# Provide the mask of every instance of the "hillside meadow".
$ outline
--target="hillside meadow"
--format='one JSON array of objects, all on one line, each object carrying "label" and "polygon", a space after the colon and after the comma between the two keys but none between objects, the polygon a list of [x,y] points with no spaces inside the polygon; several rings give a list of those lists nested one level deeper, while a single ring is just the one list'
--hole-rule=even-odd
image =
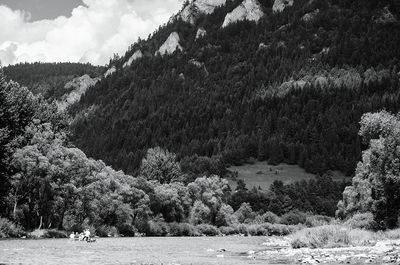
[{"label": "hillside meadow", "polygon": [[[302,168],[297,165],[291,165],[284,163],[277,165],[271,165],[266,161],[245,164],[240,166],[232,166],[227,169],[233,173],[237,172],[237,177],[228,179],[229,184],[233,191],[237,186],[236,180],[241,179],[246,183],[247,188],[252,189],[253,187],[260,188],[264,190],[268,190],[273,182],[277,180],[284,182],[286,184],[295,182],[303,180],[308,180],[313,179],[317,176],[314,174],[308,173]],[[331,173],[333,181],[351,181],[351,178],[347,177],[340,172],[336,171]]]}]

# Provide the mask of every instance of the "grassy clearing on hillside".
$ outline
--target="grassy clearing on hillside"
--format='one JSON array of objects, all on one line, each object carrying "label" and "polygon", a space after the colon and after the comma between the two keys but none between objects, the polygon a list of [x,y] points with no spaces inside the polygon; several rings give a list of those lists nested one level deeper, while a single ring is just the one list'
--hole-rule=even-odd
[{"label": "grassy clearing on hillside", "polygon": [[[316,175],[305,172],[305,170],[296,165],[281,164],[276,166],[270,165],[265,161],[263,162],[257,162],[253,164],[247,164],[240,166],[233,166],[227,169],[233,172],[238,172],[238,179],[243,179],[246,184],[248,189],[261,187],[263,189],[269,189],[270,185],[276,180],[280,180],[287,184],[288,183],[297,181],[313,179]],[[338,172],[334,172],[333,180],[341,181],[345,178],[344,175]],[[230,179],[229,184],[233,190],[236,188],[236,180]]]}]

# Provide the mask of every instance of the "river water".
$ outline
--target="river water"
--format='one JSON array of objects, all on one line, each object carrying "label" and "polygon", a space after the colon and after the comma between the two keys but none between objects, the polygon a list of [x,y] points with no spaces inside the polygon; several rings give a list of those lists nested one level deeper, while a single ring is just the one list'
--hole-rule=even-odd
[{"label": "river water", "polygon": [[[259,258],[253,258],[249,255],[249,251],[263,251],[262,243],[267,239],[264,237],[197,237],[155,238],[144,237],[142,238],[99,238],[96,243],[91,243],[70,241],[66,239],[16,240],[0,240],[0,264],[121,264],[240,264],[266,264],[266,261]],[[218,251],[225,248],[224,252]]]}]

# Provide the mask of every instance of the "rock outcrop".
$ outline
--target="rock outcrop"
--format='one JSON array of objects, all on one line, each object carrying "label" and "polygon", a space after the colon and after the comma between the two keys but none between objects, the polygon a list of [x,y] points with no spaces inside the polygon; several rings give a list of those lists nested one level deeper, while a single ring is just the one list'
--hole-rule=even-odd
[{"label": "rock outcrop", "polygon": [[116,72],[116,68],[117,67],[113,66],[107,70],[104,75],[105,79],[106,78],[111,75],[115,72]]},{"label": "rock outcrop", "polygon": [[198,17],[204,14],[210,14],[214,12],[215,8],[216,8],[225,4],[227,0],[192,0],[178,15],[182,20],[188,23],[195,24],[196,21]]},{"label": "rock outcrop", "polygon": [[63,111],[64,110],[69,106],[79,101],[83,94],[85,94],[88,89],[96,84],[100,79],[101,78],[93,78],[93,79],[88,75],[87,74],[80,77],[78,77],[67,83],[64,87],[67,90],[72,90],[71,92],[63,96],[60,101],[57,102],[58,108]]},{"label": "rock outcrop", "polygon": [[142,50],[137,50],[129,59],[123,66],[125,69],[125,67],[129,67],[132,63],[134,61],[138,59],[143,57],[143,55],[141,51]]},{"label": "rock outcrop", "polygon": [[375,22],[379,24],[389,24],[396,23],[397,21],[396,17],[390,12],[389,7],[385,7],[381,12],[380,16],[379,17],[375,19]]},{"label": "rock outcrop", "polygon": [[179,42],[180,42],[180,38],[178,33],[176,32],[172,32],[164,43],[155,54],[160,53],[160,55],[171,54],[177,50],[181,50],[182,51],[183,49]]},{"label": "rock outcrop", "polygon": [[303,16],[301,19],[302,21],[307,22],[312,22],[314,19],[318,14],[320,12],[319,9],[317,9],[312,12],[307,13],[304,15]]},{"label": "rock outcrop", "polygon": [[222,27],[225,27],[232,23],[234,23],[238,21],[246,20],[258,22],[264,15],[264,13],[262,10],[261,4],[256,0],[244,0],[240,5],[231,12],[227,14],[223,23]]},{"label": "rock outcrop", "polygon": [[196,40],[202,38],[206,36],[207,34],[206,30],[203,28],[199,28],[197,31],[196,36]]},{"label": "rock outcrop", "polygon": [[271,46],[264,43],[260,43],[258,49],[259,50],[269,49],[270,47]]},{"label": "rock outcrop", "polygon": [[202,70],[203,74],[207,76],[209,75],[209,73],[204,63],[198,61],[194,59],[190,59],[192,60],[189,60],[189,64],[193,65],[199,69]]},{"label": "rock outcrop", "polygon": [[274,13],[282,12],[285,8],[293,5],[294,1],[295,0],[275,0],[272,8]]}]

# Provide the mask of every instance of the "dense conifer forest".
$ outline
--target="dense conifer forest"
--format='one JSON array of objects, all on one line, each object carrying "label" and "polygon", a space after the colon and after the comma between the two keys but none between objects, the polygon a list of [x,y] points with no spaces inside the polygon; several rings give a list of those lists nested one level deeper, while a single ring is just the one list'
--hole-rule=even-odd
[{"label": "dense conifer forest", "polygon": [[[91,156],[102,159],[117,168],[132,174],[136,172],[147,149],[154,146],[160,146],[177,153],[180,158],[196,154],[202,156],[222,156],[225,163],[240,164],[253,157],[275,164],[282,162],[299,165],[311,173],[323,173],[329,170],[339,170],[351,176],[364,147],[357,135],[358,123],[363,113],[384,109],[395,112],[399,109],[399,82],[400,28],[398,23],[381,23],[377,20],[386,6],[394,14],[399,14],[399,5],[394,1],[325,1],[295,1],[293,7],[287,7],[282,13],[273,14],[271,10],[272,1],[261,1],[266,14],[257,24],[253,22],[239,22],[222,29],[221,25],[225,15],[238,5],[239,1],[231,1],[208,16],[202,16],[194,26],[177,19],[159,28],[148,40],[140,40],[131,46],[125,56],[110,61],[110,67],[115,66],[117,71],[88,91],[79,104],[73,107],[72,112],[76,117],[73,127],[74,142]],[[155,52],[171,32],[178,32],[183,51],[177,51],[172,55],[154,56]],[[138,48],[145,56],[134,61],[130,67],[121,67]],[[208,33],[203,39],[195,39],[198,27],[203,27]],[[302,16],[319,9],[310,21],[303,21]],[[297,80],[311,80],[298,90]],[[202,64],[200,68],[192,63],[193,59]]]},{"label": "dense conifer forest", "polygon": [[104,67],[96,67],[89,64],[71,63],[19,63],[21,64],[11,65],[3,69],[5,75],[7,79],[17,81],[20,85],[28,87],[31,92],[35,94],[41,94],[46,99],[50,101],[54,99],[60,99],[61,96],[69,92],[65,87],[66,84],[74,78],[82,76],[86,74],[93,78],[101,75],[104,71]]}]

